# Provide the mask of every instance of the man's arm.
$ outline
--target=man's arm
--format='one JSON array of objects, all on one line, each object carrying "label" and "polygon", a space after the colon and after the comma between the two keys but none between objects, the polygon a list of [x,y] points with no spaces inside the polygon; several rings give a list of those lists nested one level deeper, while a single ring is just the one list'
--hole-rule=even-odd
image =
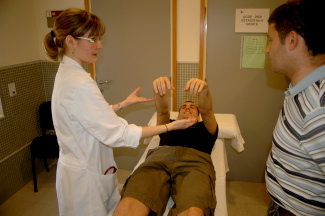
[{"label": "man's arm", "polygon": [[208,86],[208,84],[204,81],[197,78],[193,78],[188,81],[184,90],[189,92],[190,94],[194,95],[198,94],[198,107],[203,121],[205,126],[210,133],[212,134],[216,134],[217,130],[217,121],[216,121],[213,109],[212,103],[212,99]]},{"label": "man's arm", "polygon": [[167,77],[159,77],[153,81],[153,85],[155,97],[155,102],[157,114],[157,125],[164,124],[166,124],[170,122],[170,114],[167,96],[167,90],[173,90],[174,88],[171,84],[169,78]]}]

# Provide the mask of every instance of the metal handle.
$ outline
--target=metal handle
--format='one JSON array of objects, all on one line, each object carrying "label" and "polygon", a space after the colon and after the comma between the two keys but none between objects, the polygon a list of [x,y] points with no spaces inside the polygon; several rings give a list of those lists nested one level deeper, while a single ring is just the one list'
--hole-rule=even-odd
[{"label": "metal handle", "polygon": [[110,82],[110,80],[102,81],[103,80],[98,80],[97,83],[100,84],[104,84]]}]

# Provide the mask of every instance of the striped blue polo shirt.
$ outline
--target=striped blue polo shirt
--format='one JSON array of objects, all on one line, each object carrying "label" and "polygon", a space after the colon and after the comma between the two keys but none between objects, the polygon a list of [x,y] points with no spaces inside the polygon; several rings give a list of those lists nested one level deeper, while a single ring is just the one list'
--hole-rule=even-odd
[{"label": "striped blue polo shirt", "polygon": [[324,65],[315,70],[294,86],[290,85],[289,89],[285,93],[285,100],[273,133],[272,146],[267,162],[266,173],[266,184],[268,192],[274,201],[279,205],[297,215],[325,216],[325,65]]}]

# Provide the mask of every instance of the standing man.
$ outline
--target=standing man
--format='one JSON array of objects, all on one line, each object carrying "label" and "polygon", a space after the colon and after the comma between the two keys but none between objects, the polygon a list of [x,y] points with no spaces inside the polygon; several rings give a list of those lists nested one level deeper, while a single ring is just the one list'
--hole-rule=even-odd
[{"label": "standing man", "polygon": [[325,36],[321,33],[325,22],[325,0],[291,0],[275,9],[269,19],[269,27],[268,36],[269,44],[266,50],[270,57],[273,71],[287,76],[291,81],[289,88],[285,93],[285,100],[273,133],[272,146],[267,162],[266,173],[266,183],[267,189],[272,199],[268,212],[270,216],[304,215],[316,216],[325,215],[325,95]]}]

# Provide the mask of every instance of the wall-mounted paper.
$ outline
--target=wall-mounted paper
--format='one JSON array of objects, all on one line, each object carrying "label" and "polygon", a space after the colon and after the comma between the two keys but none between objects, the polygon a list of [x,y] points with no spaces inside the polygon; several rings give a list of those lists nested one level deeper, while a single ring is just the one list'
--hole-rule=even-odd
[{"label": "wall-mounted paper", "polygon": [[265,64],[265,59],[266,53],[265,53],[267,42],[267,37],[265,36],[242,36],[242,42],[241,63],[241,68],[259,68],[263,69]]},{"label": "wall-mounted paper", "polygon": [[270,10],[271,9],[236,9],[235,30],[235,32],[252,33],[267,33],[268,31],[268,21]]}]

